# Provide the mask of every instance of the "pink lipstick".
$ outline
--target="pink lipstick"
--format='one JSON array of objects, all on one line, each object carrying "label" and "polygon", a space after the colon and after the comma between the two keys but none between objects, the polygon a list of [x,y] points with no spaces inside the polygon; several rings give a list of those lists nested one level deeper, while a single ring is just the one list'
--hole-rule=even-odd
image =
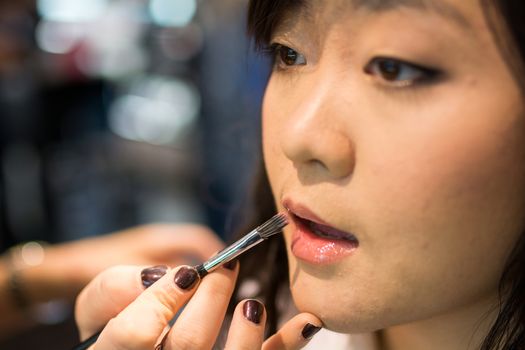
[{"label": "pink lipstick", "polygon": [[351,233],[340,230],[329,225],[304,206],[294,203],[289,200],[284,200],[283,205],[288,210],[292,221],[292,238],[291,249],[293,254],[299,259],[315,264],[330,264],[341,260],[350,255],[358,247],[359,243],[356,237]]}]

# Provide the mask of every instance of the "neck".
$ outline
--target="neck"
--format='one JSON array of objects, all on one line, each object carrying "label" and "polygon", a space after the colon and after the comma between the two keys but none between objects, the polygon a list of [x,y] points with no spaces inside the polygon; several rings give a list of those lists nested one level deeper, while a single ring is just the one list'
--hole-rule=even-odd
[{"label": "neck", "polygon": [[497,309],[494,308],[498,301],[497,296],[493,295],[482,300],[476,303],[471,304],[461,309],[457,309],[452,312],[424,320],[392,327],[382,331],[381,336],[384,350],[414,350],[421,349],[432,350],[436,349],[459,350],[469,350],[478,349],[489,330],[497,315]]}]

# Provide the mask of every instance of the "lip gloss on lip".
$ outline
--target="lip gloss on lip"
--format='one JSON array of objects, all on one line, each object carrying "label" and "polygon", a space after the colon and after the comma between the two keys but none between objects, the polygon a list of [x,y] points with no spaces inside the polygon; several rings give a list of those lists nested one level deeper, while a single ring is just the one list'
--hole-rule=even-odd
[{"label": "lip gloss on lip", "polygon": [[[315,264],[327,264],[334,263],[343,259],[351,254],[358,246],[358,242],[354,235],[350,233],[338,230],[329,226],[311,212],[304,206],[295,205],[289,200],[283,203],[290,212],[292,220],[292,238],[291,249],[293,254],[300,259]],[[320,232],[324,231],[329,233],[329,235],[319,234],[314,233],[314,230]]]},{"label": "lip gloss on lip", "polygon": [[332,239],[316,235],[306,224],[296,217],[295,216],[293,221],[294,225],[292,235],[291,251],[298,258],[314,264],[327,264],[336,262],[350,255],[357,247],[357,242],[343,239]]}]

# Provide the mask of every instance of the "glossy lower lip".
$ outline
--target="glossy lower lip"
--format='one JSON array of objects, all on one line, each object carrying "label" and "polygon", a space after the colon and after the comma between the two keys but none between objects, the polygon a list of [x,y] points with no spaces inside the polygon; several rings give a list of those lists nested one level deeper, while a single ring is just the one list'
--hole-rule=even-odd
[{"label": "glossy lower lip", "polygon": [[[344,238],[335,238],[320,236],[314,233],[310,227],[308,220],[299,217],[291,212],[290,216],[292,219],[292,237],[291,250],[295,257],[302,260],[310,263],[319,265],[335,263],[351,255],[358,248],[358,241],[351,233],[340,232]],[[334,229],[332,231],[338,231]]]}]

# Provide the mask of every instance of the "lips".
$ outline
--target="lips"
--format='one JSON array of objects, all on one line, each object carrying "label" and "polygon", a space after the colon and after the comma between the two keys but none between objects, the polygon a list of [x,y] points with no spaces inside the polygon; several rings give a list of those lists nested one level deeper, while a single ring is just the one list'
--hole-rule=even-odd
[{"label": "lips", "polygon": [[335,240],[346,240],[354,242],[357,244],[357,239],[353,234],[342,231],[329,226],[315,223],[315,222],[304,219],[297,216],[297,220],[302,221],[304,225],[305,225],[316,235],[322,238],[330,239]]},{"label": "lips", "polygon": [[291,246],[292,252],[299,259],[315,264],[327,264],[334,263],[343,259],[353,253],[359,244],[358,240],[355,235],[349,232],[343,231],[331,226],[318,217],[307,208],[287,200],[282,203],[289,211],[293,223],[292,242]]}]

